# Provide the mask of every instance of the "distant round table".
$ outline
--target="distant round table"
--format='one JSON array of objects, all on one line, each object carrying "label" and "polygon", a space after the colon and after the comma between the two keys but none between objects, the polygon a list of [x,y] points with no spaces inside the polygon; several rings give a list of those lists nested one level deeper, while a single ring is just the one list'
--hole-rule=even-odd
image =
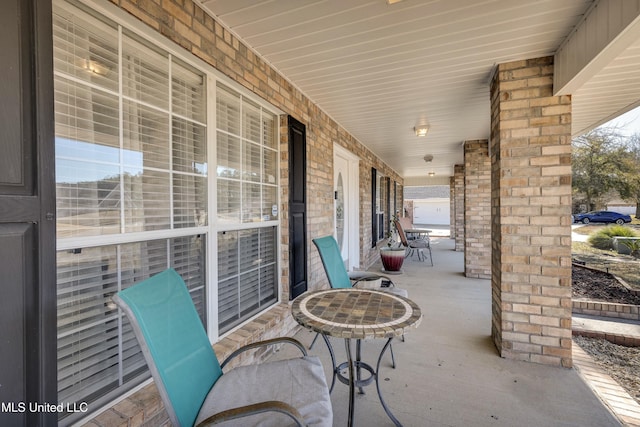
[{"label": "distant round table", "polygon": [[426,235],[426,237],[428,240],[432,231],[432,230],[428,229],[418,228],[409,228],[404,230],[408,237],[410,235],[415,235],[419,236],[416,238],[423,238],[425,237],[421,237]]},{"label": "distant round table", "polygon": [[[385,292],[367,289],[363,290],[352,288],[347,289],[331,289],[305,293],[294,300],[291,309],[293,317],[299,324],[323,335],[329,348],[334,366],[333,377],[334,383],[336,377],[345,384],[349,385],[349,415],[348,426],[353,426],[355,387],[361,388],[375,381],[379,399],[386,413],[397,426],[401,426],[384,401],[379,387],[378,374],[381,360],[394,337],[403,335],[410,329],[418,326],[422,318],[421,310],[416,303],[407,298]],[[360,340],[365,339],[377,339],[384,338],[388,340],[379,354],[376,369],[360,360]],[[344,338],[348,361],[337,366],[331,346],[326,336]],[[353,360],[351,352],[351,339],[357,339],[356,361]],[[344,377],[340,371],[347,366],[349,371],[348,378]],[[367,371],[371,375],[365,379],[361,378],[361,370]]]},{"label": "distant round table", "polygon": [[[421,228],[409,228],[404,230],[409,240],[410,236],[415,236],[410,239],[422,239],[430,242],[430,234],[433,230]],[[424,259],[423,248],[411,248],[410,249],[409,255],[412,255],[415,249],[419,250],[418,251],[418,259],[421,260],[421,253],[422,255],[422,260]],[[429,246],[430,258],[431,256],[431,250]],[[431,257],[431,263],[433,266],[433,261]],[[426,244],[430,245],[430,243]]]}]

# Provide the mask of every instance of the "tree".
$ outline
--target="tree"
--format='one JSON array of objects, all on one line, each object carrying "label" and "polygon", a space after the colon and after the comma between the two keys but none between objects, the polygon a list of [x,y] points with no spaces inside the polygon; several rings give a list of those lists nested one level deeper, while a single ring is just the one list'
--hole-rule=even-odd
[{"label": "tree", "polygon": [[588,210],[592,210],[605,203],[604,196],[612,190],[617,190],[621,185],[621,181],[624,174],[621,168],[622,160],[626,158],[623,140],[619,132],[614,128],[604,128],[600,127],[572,140],[572,153],[573,187],[575,191],[583,195],[588,205]]},{"label": "tree", "polygon": [[633,134],[626,142],[625,156],[621,161],[621,166],[622,172],[620,185],[618,187],[618,191],[623,199],[634,201],[636,205],[636,218],[640,213],[640,134]]}]

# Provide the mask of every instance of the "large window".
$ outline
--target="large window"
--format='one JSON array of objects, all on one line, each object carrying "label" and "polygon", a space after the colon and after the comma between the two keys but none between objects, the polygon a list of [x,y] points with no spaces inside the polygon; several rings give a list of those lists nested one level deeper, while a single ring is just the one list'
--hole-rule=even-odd
[{"label": "large window", "polygon": [[[166,44],[149,42],[155,35],[142,36],[121,24],[128,20],[125,13],[119,23],[71,1],[55,0],[53,20],[56,140],[58,311],[58,399],[63,403],[87,402],[91,412],[149,377],[144,361],[127,320],[110,299],[114,293],[172,266],[184,279],[203,322],[214,339],[278,301],[278,240],[279,236],[278,163],[278,116],[218,79],[214,71],[202,62],[177,55],[180,50]],[[61,414],[61,424],[68,424],[84,414]],[[215,173],[209,173],[208,164],[216,164]]]},{"label": "large window", "polygon": [[265,307],[277,302],[277,250],[278,190],[277,117],[219,83],[216,100],[217,144],[217,200],[218,210],[218,323],[220,332],[225,332]]},{"label": "large window", "polygon": [[388,190],[387,186],[388,178],[382,175],[374,168],[372,168],[372,243],[372,247],[376,247],[377,243],[384,239],[386,236],[388,217]]},{"label": "large window", "polygon": [[[55,2],[53,15],[54,43],[57,211],[58,363],[58,402],[88,402],[93,409],[148,377],[144,360],[127,321],[110,299],[114,293],[169,267],[175,268],[185,280],[203,322],[206,316],[206,294],[208,217],[206,75],[164,51],[149,44],[115,23],[62,2]],[[61,413],[64,424],[73,419]]]},{"label": "large window", "polygon": [[374,168],[371,169],[372,193],[372,247],[376,247],[379,242],[387,237],[391,229],[391,221],[394,216],[398,214],[397,205],[397,183],[390,178],[381,175],[379,171]]}]

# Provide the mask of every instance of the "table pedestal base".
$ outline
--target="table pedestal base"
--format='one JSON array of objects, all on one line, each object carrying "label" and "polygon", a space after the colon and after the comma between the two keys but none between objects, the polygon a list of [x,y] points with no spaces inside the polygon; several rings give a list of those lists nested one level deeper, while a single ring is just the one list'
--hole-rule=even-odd
[{"label": "table pedestal base", "polygon": [[[390,348],[393,338],[389,338],[385,344],[378,357],[375,369],[370,365],[361,360],[361,339],[356,339],[356,357],[354,361],[351,349],[351,339],[345,338],[345,346],[347,357],[347,361],[337,365],[333,349],[327,337],[323,335],[331,356],[333,367],[333,376],[330,388],[330,393],[334,388],[336,377],[342,383],[349,386],[349,405],[348,426],[352,427],[354,423],[355,389],[357,386],[360,394],[364,394],[363,388],[375,381],[377,393],[381,404],[386,413],[396,426],[401,427],[402,425],[388,407],[382,395],[379,382],[379,373],[381,361],[388,348]],[[348,369],[348,376],[344,376],[341,371],[346,368]],[[364,369],[369,375],[362,379],[362,372]]]},{"label": "table pedestal base", "polygon": [[[421,310],[413,301],[405,297],[382,291],[347,288],[314,291],[301,295],[294,300],[291,307],[292,316],[299,324],[323,335],[331,356],[333,373],[330,391],[332,391],[337,378],[349,386],[349,416],[348,425],[353,427],[354,419],[355,387],[364,394],[364,387],[375,382],[379,400],[387,415],[397,427],[402,425],[392,413],[383,398],[380,385],[380,367],[382,359],[388,349],[393,353],[391,345],[393,337],[404,335],[406,329],[417,326],[422,318]],[[378,357],[375,369],[361,360],[361,339],[377,339],[383,337],[387,339]],[[337,363],[328,336],[344,339],[347,358],[347,363]],[[354,338],[357,344],[355,361],[351,349],[351,342]],[[341,371],[348,368],[348,377]]]},{"label": "table pedestal base", "polygon": [[[373,367],[366,363],[362,361],[354,360],[354,368],[356,372],[356,378],[354,382],[355,387],[359,388],[359,394],[365,394],[363,388],[371,383],[375,378],[376,373]],[[342,374],[342,370],[349,367],[349,362],[344,362],[335,368],[335,373],[339,381],[345,385],[349,385],[350,381],[349,377]],[[362,370],[368,371],[369,375],[367,378],[361,378]]]}]

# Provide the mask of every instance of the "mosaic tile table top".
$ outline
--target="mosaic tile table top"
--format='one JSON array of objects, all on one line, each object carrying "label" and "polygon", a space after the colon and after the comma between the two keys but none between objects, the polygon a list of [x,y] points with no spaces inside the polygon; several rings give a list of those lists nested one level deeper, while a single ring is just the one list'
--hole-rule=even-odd
[{"label": "mosaic tile table top", "polygon": [[407,298],[380,291],[352,289],[331,289],[306,293],[295,299],[291,308],[294,319],[300,324],[314,331],[327,335],[342,338],[364,339],[377,338],[389,338],[404,335],[407,330],[418,326],[422,318],[421,310],[416,303]]}]

